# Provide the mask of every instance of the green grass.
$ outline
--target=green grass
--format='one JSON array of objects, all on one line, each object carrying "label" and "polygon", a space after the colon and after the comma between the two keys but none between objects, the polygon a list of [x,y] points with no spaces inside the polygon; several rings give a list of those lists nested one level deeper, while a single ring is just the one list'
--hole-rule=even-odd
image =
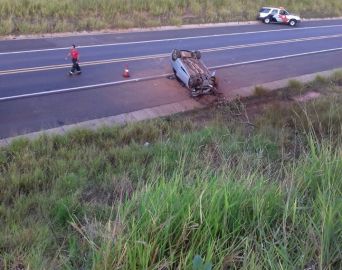
[{"label": "green grass", "polygon": [[304,87],[304,84],[301,82],[297,80],[290,80],[288,84],[288,87],[290,91],[292,91],[299,92],[299,93],[303,91]]},{"label": "green grass", "polygon": [[[0,269],[191,269],[196,259],[216,269],[303,269],[311,267],[318,269],[342,269],[342,200],[342,183],[340,179],[342,171],[341,110],[339,105],[342,99],[337,90],[342,90],[337,72],[333,77],[304,86],[319,84],[321,91],[327,89],[329,95],[305,104],[277,105],[249,117],[248,122],[253,122],[253,126],[246,125],[247,105],[230,103],[207,109],[161,119],[94,131],[76,130],[65,136],[45,136],[33,141],[21,139],[0,150]],[[329,90],[333,83],[336,91],[331,95]]]},{"label": "green grass", "polygon": [[255,86],[254,93],[254,95],[259,97],[269,95],[267,94],[271,91],[270,90],[262,86]]},{"label": "green grass", "polygon": [[[236,21],[254,20],[261,6],[276,5],[273,1],[260,1],[248,0],[244,1],[224,0],[207,1],[193,0],[149,0],[104,0],[100,1],[94,0],[11,0],[1,0],[0,11],[0,35],[34,33],[45,33],[69,31],[95,30],[109,28],[152,27],[166,25],[178,25],[190,23],[206,23]],[[304,18],[342,16],[342,2],[338,0],[309,0],[297,1],[287,0],[280,3],[292,12],[300,13]]]}]

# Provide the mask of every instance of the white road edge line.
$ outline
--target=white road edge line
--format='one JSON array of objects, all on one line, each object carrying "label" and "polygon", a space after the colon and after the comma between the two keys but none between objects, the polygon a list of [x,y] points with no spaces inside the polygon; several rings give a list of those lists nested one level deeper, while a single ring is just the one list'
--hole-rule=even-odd
[{"label": "white road edge line", "polygon": [[311,55],[329,52],[341,51],[342,50],[342,47],[341,47],[336,48],[323,50],[301,53],[274,57],[261,59],[248,61],[241,62],[223,65],[219,65],[210,67],[210,69],[219,69],[224,68],[237,66],[241,65],[257,63],[271,61],[275,60],[279,60],[288,58],[292,58],[302,56]]},{"label": "white road edge line", "polygon": [[[150,40],[131,42],[114,43],[104,44],[96,44],[92,45],[78,46],[78,48],[90,48],[105,47],[125,45],[140,44],[163,42],[182,40],[198,39],[205,38],[217,37],[230,36],[244,35],[262,33],[276,32],[291,31],[298,31],[310,29],[332,28],[337,27],[342,27],[341,23],[336,25],[320,26],[298,28],[270,30],[255,31],[245,32],[234,33],[222,34],[209,35],[195,36],[175,38],[163,39]],[[59,48],[42,49],[32,50],[19,51],[5,52],[1,52],[0,55],[22,54],[27,53],[31,53],[51,51],[67,50],[71,47],[61,47]]]},{"label": "white road edge line", "polygon": [[131,79],[124,80],[111,82],[98,84],[82,86],[70,88],[61,89],[48,91],[39,92],[21,95],[12,96],[0,98],[0,101],[6,101],[16,99],[26,98],[30,97],[34,97],[51,94],[61,93],[88,89],[101,87],[118,85],[127,83],[144,81],[149,80],[161,78],[166,78],[164,77],[171,75],[169,74],[161,74],[163,75],[158,75],[139,78]]},{"label": "white road edge line", "polygon": [[[327,39],[338,38],[342,37],[342,34],[338,34],[334,35],[318,36],[314,37],[300,38],[295,39],[274,41],[257,43],[244,44],[213,48],[201,49],[201,52],[207,53],[228,50],[229,50],[258,47],[265,46],[274,45],[278,45],[290,43],[312,41]],[[122,62],[136,61],[152,59],[159,58],[165,58],[169,57],[169,53],[162,53],[164,54],[149,55],[132,57],[122,58],[118,58],[103,60],[98,60],[87,62],[83,62],[81,66],[91,66],[95,65],[108,64]],[[42,66],[38,67],[24,68],[8,70],[0,70],[0,76],[15,74],[24,73],[43,71],[49,70],[69,68],[71,66],[68,64],[57,64],[59,65]]]},{"label": "white road edge line", "polygon": [[[4,97],[0,98],[0,101],[7,101],[11,100],[24,98],[41,96],[51,94],[62,93],[74,91],[100,87],[117,85],[135,82],[150,80],[155,79],[164,78],[173,74],[163,74],[159,75],[139,78],[119,81],[110,82],[106,83],[90,85],[71,88],[60,89],[56,90],[46,91],[27,94],[12,96]],[[218,69],[236,66],[243,65],[270,61],[296,57],[316,54],[328,52],[338,51],[342,50],[342,46],[338,48],[315,51],[297,54],[288,55],[261,59],[248,61],[216,66],[209,67],[209,69]]]}]

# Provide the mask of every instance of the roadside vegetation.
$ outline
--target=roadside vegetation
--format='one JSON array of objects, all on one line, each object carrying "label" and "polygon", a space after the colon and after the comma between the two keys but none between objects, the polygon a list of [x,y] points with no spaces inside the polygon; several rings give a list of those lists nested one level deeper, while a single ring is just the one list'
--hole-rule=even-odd
[{"label": "roadside vegetation", "polygon": [[[0,269],[264,269],[342,269],[342,263],[342,154],[342,71],[329,78],[320,77],[305,86],[293,80],[287,88],[275,93],[233,102],[221,102],[210,108],[151,121],[146,121],[121,127],[103,128],[97,131],[76,130],[65,136],[44,136],[32,142],[21,138],[0,150]],[[305,96],[313,92],[320,94],[319,98],[302,103],[292,101],[294,96]]]},{"label": "roadside vegetation", "polygon": [[[36,33],[47,33],[90,30],[129,28],[136,27],[153,27],[165,25],[179,25],[193,23],[209,23],[254,20],[260,7],[270,5],[280,5],[271,0],[263,1],[247,0],[243,1],[227,0],[172,0],[129,0],[76,0],[1,0],[0,11],[0,35]],[[306,0],[298,1],[286,0],[281,1],[281,5],[286,7],[290,11],[299,13],[305,18],[342,16],[342,2],[338,0]]]}]

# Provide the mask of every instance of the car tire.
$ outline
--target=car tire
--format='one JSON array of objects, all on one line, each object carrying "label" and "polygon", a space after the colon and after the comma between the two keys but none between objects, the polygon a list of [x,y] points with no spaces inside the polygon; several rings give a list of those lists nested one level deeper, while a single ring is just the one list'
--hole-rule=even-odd
[{"label": "car tire", "polygon": [[212,77],[211,79],[213,83],[213,85],[216,89],[218,87],[219,81],[218,83],[218,78],[216,77]]},{"label": "car tire", "polygon": [[289,25],[292,27],[296,26],[297,22],[297,21],[293,19],[289,21]]},{"label": "car tire", "polygon": [[188,84],[189,88],[192,88],[194,83],[194,79],[192,74],[189,78]]},{"label": "car tire", "polygon": [[199,59],[201,59],[201,52],[199,51],[195,51],[194,53],[196,58]]},{"label": "car tire", "polygon": [[179,50],[175,49],[174,49],[172,53],[172,60],[175,61],[179,58],[181,57],[181,52]]},{"label": "car tire", "polygon": [[272,20],[268,17],[267,17],[262,21],[266,24],[269,24],[271,21]]}]

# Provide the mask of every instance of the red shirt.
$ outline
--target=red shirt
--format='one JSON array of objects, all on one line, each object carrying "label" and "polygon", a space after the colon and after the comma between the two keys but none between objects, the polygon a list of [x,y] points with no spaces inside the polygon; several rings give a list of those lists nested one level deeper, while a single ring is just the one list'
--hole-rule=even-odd
[{"label": "red shirt", "polygon": [[73,49],[70,50],[70,54],[73,60],[74,59],[78,59],[79,55],[79,52],[77,50],[73,48]]}]

